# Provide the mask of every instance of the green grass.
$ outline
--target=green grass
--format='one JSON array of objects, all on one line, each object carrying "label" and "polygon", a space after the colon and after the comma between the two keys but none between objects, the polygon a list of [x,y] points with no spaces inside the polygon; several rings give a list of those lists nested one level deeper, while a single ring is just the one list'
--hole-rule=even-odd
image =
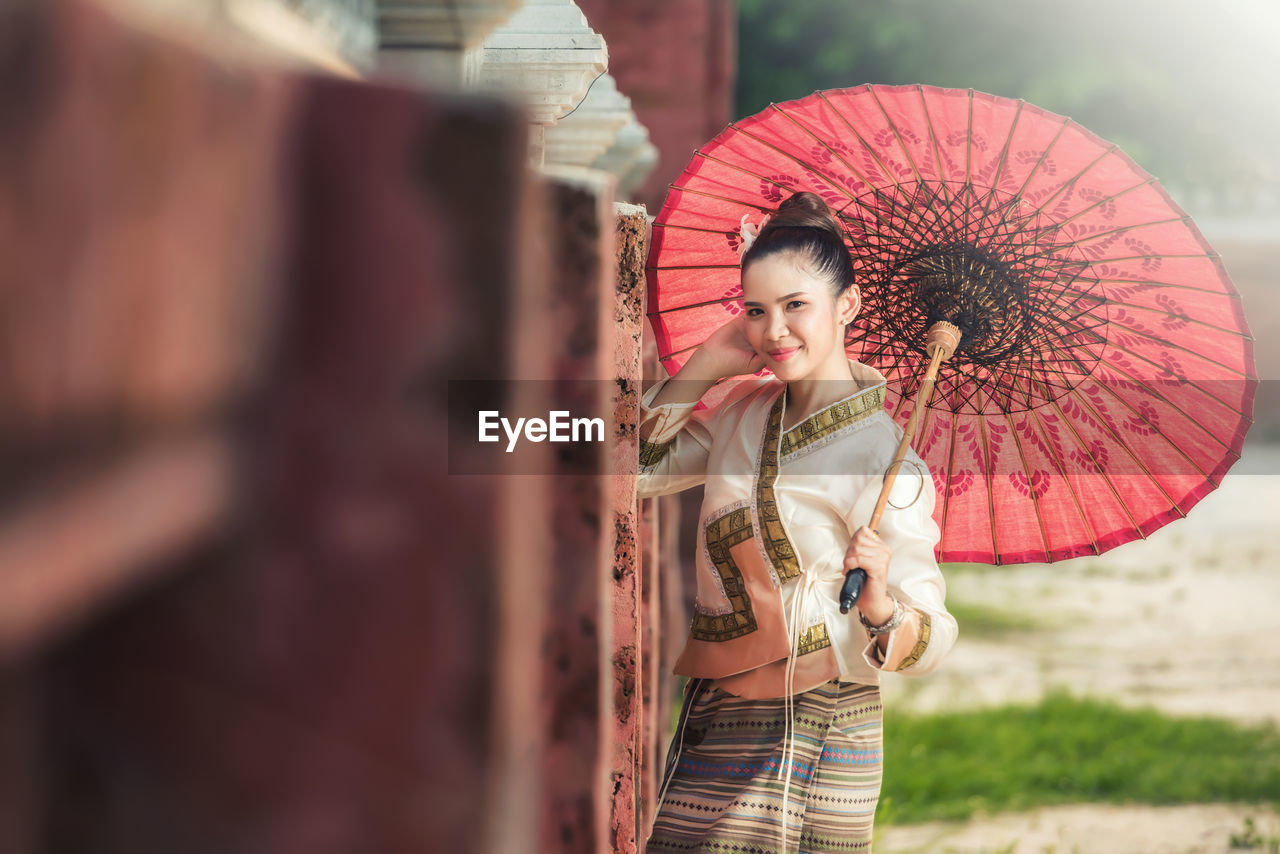
[{"label": "green grass", "polygon": [[1213,718],[1172,718],[1150,709],[1135,710],[1057,693],[1032,706],[1008,706],[946,714],[920,715],[887,713],[885,724],[885,774],[877,820],[894,823],[967,818],[977,813],[1027,809],[1046,805],[1088,802],[1162,804],[1229,802],[1280,804],[1280,732],[1273,726],[1248,727]]},{"label": "green grass", "polygon": [[1000,609],[978,604],[960,601],[949,601],[946,608],[958,622],[961,635],[966,637],[987,639],[1004,637],[1009,635],[1032,631],[1039,627],[1036,621],[1020,612]]}]

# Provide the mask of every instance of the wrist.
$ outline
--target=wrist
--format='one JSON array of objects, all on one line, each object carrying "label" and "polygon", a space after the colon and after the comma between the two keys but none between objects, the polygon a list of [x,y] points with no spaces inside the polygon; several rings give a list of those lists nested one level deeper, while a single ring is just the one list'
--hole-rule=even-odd
[{"label": "wrist", "polygon": [[686,363],[676,375],[683,379],[701,381],[713,384],[726,376],[723,370],[715,362],[714,358],[699,348],[690,357]]},{"label": "wrist", "polygon": [[878,626],[889,621],[893,617],[897,603],[895,598],[883,590],[879,591],[866,590],[857,603],[857,607],[864,622],[874,626]]},{"label": "wrist", "polygon": [[892,604],[891,612],[887,619],[881,621],[869,618],[866,613],[860,613],[860,619],[869,634],[873,636],[887,635],[903,623],[906,616],[905,607],[894,597],[890,596],[889,600]]}]

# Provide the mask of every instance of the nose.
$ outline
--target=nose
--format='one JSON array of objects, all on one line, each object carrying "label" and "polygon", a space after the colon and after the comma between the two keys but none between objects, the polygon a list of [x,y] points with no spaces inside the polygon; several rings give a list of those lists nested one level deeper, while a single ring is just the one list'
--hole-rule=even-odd
[{"label": "nose", "polygon": [[788,330],[785,314],[779,311],[775,311],[770,314],[768,321],[766,332],[768,339],[775,342],[780,342],[787,336]]}]

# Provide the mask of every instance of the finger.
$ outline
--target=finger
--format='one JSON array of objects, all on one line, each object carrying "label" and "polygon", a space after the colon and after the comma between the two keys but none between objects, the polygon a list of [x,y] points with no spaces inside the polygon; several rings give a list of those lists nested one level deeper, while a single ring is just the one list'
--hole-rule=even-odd
[{"label": "finger", "polygon": [[878,572],[882,572],[887,565],[887,561],[884,556],[876,553],[865,553],[855,552],[845,557],[844,565],[848,568],[854,568],[873,569]]}]

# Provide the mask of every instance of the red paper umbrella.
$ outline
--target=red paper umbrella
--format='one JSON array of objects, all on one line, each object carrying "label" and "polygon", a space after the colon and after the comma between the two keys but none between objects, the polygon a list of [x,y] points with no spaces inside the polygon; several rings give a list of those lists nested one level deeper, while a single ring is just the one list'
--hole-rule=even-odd
[{"label": "red paper umbrella", "polygon": [[650,318],[665,365],[673,374],[693,349],[741,308],[738,256],[744,221],[757,223],[795,190],[820,194],[844,226],[864,304],[848,354],[884,372],[890,384],[886,406],[904,424],[927,371],[926,332],[939,319],[956,324],[963,335],[955,354],[937,368],[936,390],[922,414],[914,447],[934,472],[941,559],[996,563],[1046,561],[1102,552],[1178,519],[1219,483],[1240,452],[1252,411],[1256,374],[1241,305],[1221,263],[1188,217],[1153,179],[1119,150],[1073,122],[1024,103],[967,90],[867,86],[819,92],[734,123],[697,152],[671,189],[655,223],[648,266]]}]

